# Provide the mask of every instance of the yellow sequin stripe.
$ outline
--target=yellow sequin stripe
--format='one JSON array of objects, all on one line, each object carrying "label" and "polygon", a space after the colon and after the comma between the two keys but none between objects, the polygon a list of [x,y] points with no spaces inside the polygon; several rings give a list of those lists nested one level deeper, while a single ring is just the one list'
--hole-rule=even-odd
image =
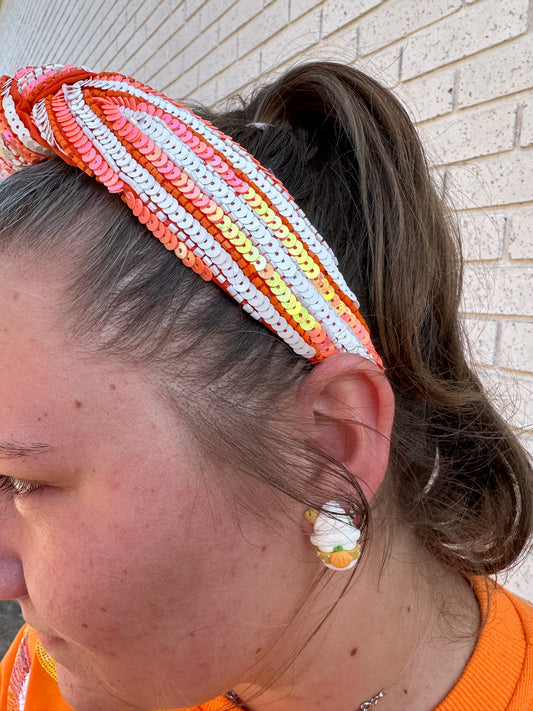
[{"label": "yellow sequin stripe", "polygon": [[312,258],[301,239],[284,225],[279,217],[250,185],[248,192],[243,197],[263,221],[278,237],[287,250],[296,260],[306,275],[326,301],[329,301],[339,316],[343,317],[352,328],[358,320],[356,316],[339,297],[335,298],[336,294],[335,290],[321,272],[320,267]]},{"label": "yellow sequin stripe", "polygon": [[230,242],[246,261],[253,265],[259,275],[264,278],[271,291],[284,306],[285,311],[289,314],[304,331],[309,331],[318,325],[314,318],[310,315],[283,280],[279,273],[275,270],[267,270],[267,260],[259,251],[252,242],[226,214],[217,226],[223,236]]},{"label": "yellow sequin stripe", "polygon": [[57,675],[56,662],[44,648],[38,640],[35,647],[36,655],[41,665],[56,682],[57,680]]}]

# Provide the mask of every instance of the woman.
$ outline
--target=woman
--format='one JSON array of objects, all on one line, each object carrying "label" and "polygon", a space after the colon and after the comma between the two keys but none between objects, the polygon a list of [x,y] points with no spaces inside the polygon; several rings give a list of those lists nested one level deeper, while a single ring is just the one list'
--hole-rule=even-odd
[{"label": "woman", "polygon": [[517,559],[531,531],[531,470],[510,429],[498,418],[465,360],[457,312],[461,276],[453,231],[431,182],[418,139],[404,111],[387,91],[355,69],[326,62],[297,67],[232,113],[198,116],[130,79],[68,67],[26,69],[3,81],[0,211],[2,348],[0,358],[2,498],[2,595],[20,600],[27,623],[3,662],[2,709],[111,711],[183,708],[289,711],[420,710],[531,709],[532,608],[485,579]]}]

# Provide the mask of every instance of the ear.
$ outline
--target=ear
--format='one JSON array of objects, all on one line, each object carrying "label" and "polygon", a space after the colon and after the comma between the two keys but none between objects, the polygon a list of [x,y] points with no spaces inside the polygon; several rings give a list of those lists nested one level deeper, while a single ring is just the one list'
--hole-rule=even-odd
[{"label": "ear", "polygon": [[304,419],[313,423],[311,435],[319,447],[344,465],[358,480],[368,501],[372,499],[384,478],[388,463],[390,439],[394,414],[394,397],[389,383],[385,375],[375,364],[360,356],[346,353],[333,355],[320,362],[303,380],[299,393],[299,405],[304,408]]}]

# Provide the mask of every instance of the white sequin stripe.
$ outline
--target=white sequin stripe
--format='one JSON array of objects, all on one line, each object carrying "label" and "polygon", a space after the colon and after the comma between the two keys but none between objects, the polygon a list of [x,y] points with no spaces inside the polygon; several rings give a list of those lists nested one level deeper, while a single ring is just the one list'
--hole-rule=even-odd
[{"label": "white sequin stripe", "polygon": [[63,153],[61,146],[57,142],[52,128],[50,124],[48,114],[46,108],[46,104],[44,98],[34,104],[32,111],[33,118],[36,125],[44,139],[49,145],[56,146],[59,151]]},{"label": "white sequin stripe", "polygon": [[[10,94],[6,94],[2,100],[4,114],[12,131],[22,144],[32,151],[45,156],[54,155],[53,151],[42,146],[32,138],[28,130],[24,125],[18,116],[13,98]],[[28,161],[22,156],[25,162]]]},{"label": "white sequin stripe", "polygon": [[267,297],[251,283],[231,257],[207,230],[184,209],[173,196],[168,194],[147,170],[134,159],[112,132],[85,103],[81,91],[74,85],[65,87],[68,106],[75,116],[76,112],[83,125],[83,130],[85,134],[124,183],[137,193],[142,201],[156,216],[159,209],[162,214],[158,217],[164,217],[174,223],[177,229],[188,236],[184,241],[201,258],[207,254],[206,262],[210,267],[215,266],[214,273],[218,272],[232,285],[227,290],[253,317],[266,323],[287,342],[295,352],[307,358],[312,357],[317,353],[276,310]]},{"label": "white sequin stripe", "polygon": [[[179,140],[163,120],[129,108],[121,112],[131,123],[139,128],[177,165],[188,174],[203,192],[212,196],[239,227],[278,272],[298,300],[323,327],[329,337],[337,348],[343,350],[366,350],[352,330],[311,281],[294,256],[290,255],[286,249],[280,250],[281,242],[272,232],[267,225],[239,194],[233,192],[231,188],[215,170],[198,156],[187,144]],[[206,179],[211,181],[206,189]]]},{"label": "white sequin stripe", "polygon": [[270,175],[238,144],[224,140],[216,130],[208,126],[185,108],[177,110],[177,117],[185,123],[189,124],[195,131],[211,142],[221,152],[227,156],[228,161],[244,172],[252,183],[258,187],[288,220],[301,237],[311,251],[315,253],[325,268],[345,294],[359,307],[357,299],[346,283],[338,268],[337,258],[327,243],[290,196],[287,190],[281,187],[271,179]]},{"label": "white sequin stripe", "polygon": [[233,163],[245,173],[269,198],[300,234],[303,240],[316,255],[337,285],[358,309],[359,303],[355,295],[348,286],[337,266],[337,259],[329,246],[293,201],[286,190],[274,182],[259,164],[241,147],[230,139],[222,139],[219,130],[209,126],[186,108],[178,107],[160,95],[150,93],[134,87],[124,82],[101,80],[91,80],[83,84],[97,86],[103,89],[113,89],[129,93],[150,103],[193,128],[198,134],[203,136]]},{"label": "white sequin stripe", "polygon": [[[350,327],[319,293],[310,281],[307,287],[307,277],[299,267],[295,274],[299,284],[294,284],[295,288],[291,289],[298,300],[322,326],[335,346],[339,350],[358,353],[368,359],[372,360],[365,347]],[[130,86],[114,82],[103,82],[103,84],[115,84],[119,90],[125,91]],[[284,277],[285,269],[275,262],[269,254],[268,258]],[[154,96],[143,92],[137,92],[144,101],[151,101]],[[161,120],[160,128],[173,136],[172,130]],[[92,82],[92,84],[108,90],[109,86],[103,86],[98,82]],[[195,153],[187,147],[191,156],[197,157]],[[79,91],[80,102],[84,102],[81,91]],[[173,109],[173,105],[165,101],[165,105]],[[261,222],[262,229],[266,229],[265,223]],[[185,118],[191,117],[190,113],[186,112]],[[83,82],[83,86],[87,86],[88,82]],[[151,114],[149,119],[156,119]],[[280,244],[279,239],[275,238],[277,243]],[[252,162],[248,156],[248,163]],[[248,204],[245,209],[250,210]],[[180,141],[180,145],[186,146]],[[289,260],[293,258],[288,255]],[[317,294],[318,298],[313,295]]]},{"label": "white sequin stripe", "polygon": [[223,139],[219,131],[198,118],[187,108],[177,106],[161,95],[144,91],[127,83],[114,80],[94,79],[82,82],[84,86],[92,86],[106,90],[114,90],[129,93],[159,108],[194,129],[198,134],[202,135],[233,163],[245,173],[269,198],[296,229],[298,224],[304,233],[302,237],[311,250],[315,252],[324,266],[337,284],[352,301],[358,305],[357,298],[346,284],[342,275],[338,270],[336,257],[329,246],[300,210],[296,210],[294,201],[288,199],[288,192],[276,184],[264,170],[247,152],[232,141]]}]

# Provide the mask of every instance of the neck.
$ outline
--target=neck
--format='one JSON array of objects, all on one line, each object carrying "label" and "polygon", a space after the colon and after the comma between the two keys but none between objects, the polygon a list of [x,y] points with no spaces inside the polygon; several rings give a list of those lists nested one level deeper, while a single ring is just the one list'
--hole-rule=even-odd
[{"label": "neck", "polygon": [[[284,651],[276,650],[276,661],[283,660],[284,666],[269,665],[269,674],[261,673],[266,684],[238,687],[240,698],[251,699],[247,707],[251,711],[354,711],[384,689],[385,695],[376,705],[378,711],[430,710],[437,706],[458,680],[474,648],[479,624],[479,610],[474,594],[465,580],[416,546],[409,534],[400,535],[398,530],[383,567],[383,551],[369,546],[351,581],[340,573],[331,574],[316,585],[314,597],[304,604],[295,623],[284,633]],[[288,650],[288,644],[297,639],[307,638],[312,637],[302,650]]]}]

